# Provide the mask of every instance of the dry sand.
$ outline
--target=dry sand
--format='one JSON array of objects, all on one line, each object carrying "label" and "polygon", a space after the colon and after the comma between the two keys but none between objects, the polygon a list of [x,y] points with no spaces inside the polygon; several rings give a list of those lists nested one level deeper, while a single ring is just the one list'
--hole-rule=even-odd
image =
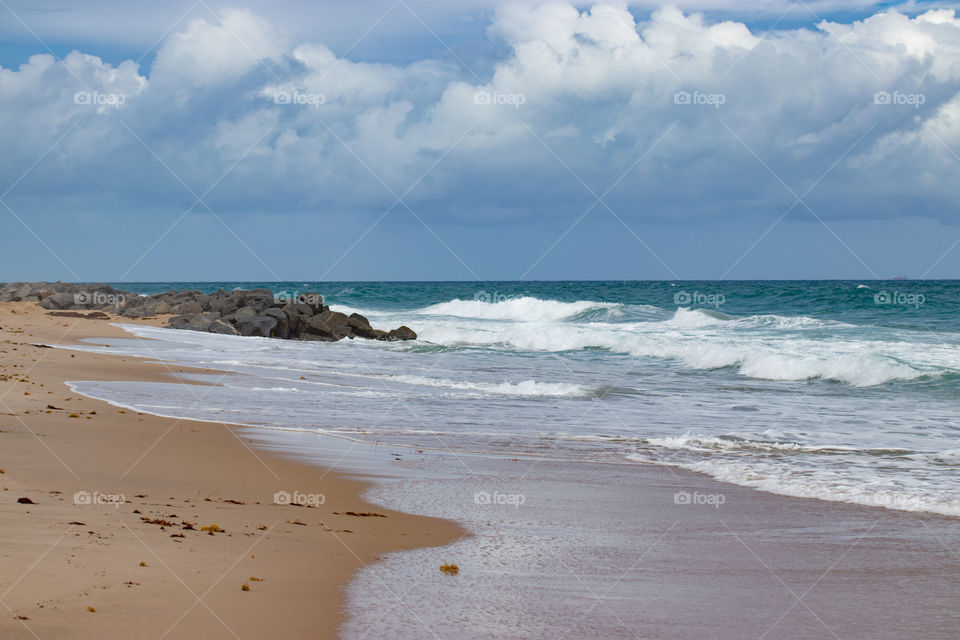
[{"label": "dry sand", "polygon": [[[176,381],[176,374],[192,370],[131,358],[40,347],[94,336],[105,343],[130,335],[102,320],[52,317],[33,303],[0,304],[0,636],[4,638],[334,638],[344,615],[342,590],[356,570],[390,551],[447,544],[464,534],[454,523],[390,511],[366,503],[359,497],[365,483],[254,449],[229,426],[161,418],[127,411],[71,393],[65,380],[119,380]],[[316,508],[275,505],[276,491],[322,494],[326,503]],[[75,504],[75,493],[124,496],[123,504]],[[200,529],[213,523],[224,531],[210,534]],[[438,580],[443,559],[438,551],[436,560]],[[375,512],[387,517],[344,515]]]}]

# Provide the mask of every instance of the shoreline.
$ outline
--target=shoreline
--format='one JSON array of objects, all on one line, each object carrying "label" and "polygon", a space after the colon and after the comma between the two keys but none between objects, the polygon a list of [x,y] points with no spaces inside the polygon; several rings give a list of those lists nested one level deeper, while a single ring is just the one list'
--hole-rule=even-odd
[{"label": "shoreline", "polygon": [[[179,382],[200,390],[204,384],[177,378],[178,374],[204,373],[224,376],[230,373],[173,366],[135,358],[32,346],[38,344],[69,344],[86,337],[108,342],[131,334],[102,320],[52,317],[33,303],[0,304],[0,461],[2,493],[0,568],[0,629],[5,637],[130,637],[132,629],[149,629],[161,637],[337,637],[346,618],[344,590],[359,570],[391,551],[446,545],[465,534],[454,522],[396,512],[364,501],[360,495],[371,486],[367,481],[256,448],[232,425],[165,418],[129,411],[71,392],[66,380],[123,380]],[[279,491],[315,496],[315,508],[273,504]],[[87,493],[90,504],[74,504],[77,491]],[[211,534],[200,530],[214,523],[224,531]],[[356,517],[346,513],[378,513],[387,517]],[[19,504],[18,498],[28,498],[35,504]],[[433,571],[445,560],[438,555]]]},{"label": "shoreline", "polygon": [[[722,482],[695,471],[656,465],[608,465],[546,460],[533,471],[527,461],[430,451],[389,462],[392,483],[359,481],[379,475],[342,456],[341,439],[305,434],[302,448],[286,446],[256,427],[120,413],[114,405],[63,391],[50,396],[60,408],[84,407],[78,420],[29,409],[30,396],[0,396],[3,403],[24,402],[18,417],[38,425],[37,435],[71,466],[75,455],[93,469],[77,475],[100,480],[79,483],[31,433],[20,433],[20,455],[10,464],[11,423],[0,419],[0,485],[9,486],[4,513],[26,514],[14,523],[4,516],[0,531],[5,540],[0,602],[31,619],[11,628],[10,638],[33,637],[25,626],[45,620],[55,637],[124,637],[129,625],[176,623],[165,636],[256,637],[289,633],[297,637],[360,637],[372,631],[405,638],[422,636],[423,625],[443,627],[440,637],[511,637],[519,629],[569,629],[585,637],[733,637],[808,638],[838,630],[842,637],[907,637],[907,627],[883,621],[924,615],[909,628],[929,638],[950,638],[960,617],[949,609],[949,595],[958,585],[960,560],[951,550],[960,535],[954,518],[780,495]],[[0,305],[0,337],[16,341],[17,355],[40,360],[19,386],[28,391],[48,365],[87,367],[70,379],[173,380],[170,373],[232,375],[121,356],[24,347],[44,340],[35,332],[11,335],[10,305]],[[131,505],[73,506],[70,488],[108,493],[120,486],[105,469],[118,452],[150,452],[122,482],[139,480]],[[309,492],[320,485],[328,500],[319,510],[271,505],[275,489]],[[108,321],[77,320],[59,342],[78,337],[131,337]],[[213,535],[143,523],[140,517],[174,520],[219,525],[227,531]],[[475,493],[523,495],[523,508],[477,507]],[[723,496],[723,504],[679,503],[676,494]],[[110,444],[101,451],[73,432],[75,425]],[[458,580],[439,575],[439,565],[450,560],[462,567]],[[388,518],[332,515],[346,511],[384,513]],[[305,479],[302,485],[276,482],[271,469],[283,478]],[[21,493],[40,505],[15,504]],[[136,434],[121,428],[136,419]],[[52,584],[58,592],[36,600]],[[283,511],[277,522],[260,517]],[[30,473],[55,474],[56,482]],[[698,601],[695,617],[685,610]],[[454,543],[439,553],[430,547]],[[404,613],[389,615],[401,603]]]}]

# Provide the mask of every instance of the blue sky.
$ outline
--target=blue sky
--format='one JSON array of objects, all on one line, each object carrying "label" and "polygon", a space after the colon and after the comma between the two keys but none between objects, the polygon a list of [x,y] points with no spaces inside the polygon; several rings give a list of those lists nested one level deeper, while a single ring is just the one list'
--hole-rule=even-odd
[{"label": "blue sky", "polygon": [[429,2],[294,3],[91,3],[5,2],[0,23],[0,238],[0,280],[74,280],[683,279],[960,277],[957,204],[960,188],[960,20],[948,3],[730,2],[711,0],[680,4]]}]

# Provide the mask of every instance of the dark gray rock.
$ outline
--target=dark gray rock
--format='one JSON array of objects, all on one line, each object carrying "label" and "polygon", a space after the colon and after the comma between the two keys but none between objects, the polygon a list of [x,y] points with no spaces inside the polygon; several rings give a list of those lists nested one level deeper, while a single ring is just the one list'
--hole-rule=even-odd
[{"label": "dark gray rock", "polygon": [[245,336],[270,337],[277,324],[277,319],[267,316],[255,316],[255,317],[238,321],[236,327],[239,334]]},{"label": "dark gray rock", "polygon": [[75,305],[75,296],[71,293],[63,292],[50,295],[41,301],[40,306],[49,310],[59,310],[68,309]]},{"label": "dark gray rock", "polygon": [[199,313],[191,318],[187,328],[196,331],[208,332],[213,323],[220,320],[220,314],[216,312]]},{"label": "dark gray rock", "polygon": [[214,320],[207,329],[210,333],[228,335],[239,335],[238,331],[231,325],[225,322],[218,320]]},{"label": "dark gray rock", "polygon": [[202,306],[197,302],[192,300],[187,301],[175,305],[170,308],[171,313],[184,315],[201,313],[203,311]]},{"label": "dark gray rock", "polygon": [[271,317],[277,320],[277,326],[273,329],[272,337],[286,339],[289,337],[290,329],[290,323],[288,315],[281,309],[271,308],[265,310],[263,314],[266,317]]},{"label": "dark gray rock", "polygon": [[322,339],[327,339],[331,341],[335,341],[347,337],[350,333],[350,328],[347,323],[349,318],[343,313],[327,310],[308,319],[300,334],[302,336],[307,335],[316,336]]}]

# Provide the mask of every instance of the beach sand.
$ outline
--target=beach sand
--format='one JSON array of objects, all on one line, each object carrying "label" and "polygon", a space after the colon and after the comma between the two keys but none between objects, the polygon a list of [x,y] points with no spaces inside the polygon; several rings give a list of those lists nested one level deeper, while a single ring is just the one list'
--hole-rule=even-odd
[{"label": "beach sand", "polygon": [[[43,348],[36,344],[65,344],[94,335],[103,343],[130,335],[104,321],[51,316],[31,302],[0,304],[0,598],[0,638],[201,638],[334,638],[345,616],[342,590],[356,570],[390,551],[445,544],[461,537],[462,529],[448,521],[407,515],[367,504],[358,496],[368,486],[360,480],[254,449],[229,426],[145,416],[71,393],[64,380],[121,380],[170,381],[187,370],[130,358]],[[273,504],[275,492],[322,494],[325,503],[315,508]],[[123,503],[75,504],[76,492],[89,492],[92,502],[122,495]],[[211,535],[200,529],[213,523],[224,530]],[[387,517],[345,515],[345,512],[382,514]],[[36,504],[20,504],[23,497]]]}]

